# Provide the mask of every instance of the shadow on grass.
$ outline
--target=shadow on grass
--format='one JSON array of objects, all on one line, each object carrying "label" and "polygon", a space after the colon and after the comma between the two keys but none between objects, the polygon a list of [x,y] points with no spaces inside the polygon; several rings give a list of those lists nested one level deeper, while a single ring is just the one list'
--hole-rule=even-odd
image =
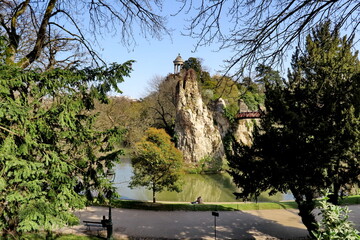
[{"label": "shadow on grass", "polygon": [[250,202],[248,203],[235,203],[209,204],[204,204],[170,203],[157,203],[137,201],[123,200],[115,200],[112,205],[117,208],[134,209],[148,210],[159,211],[230,211],[253,210],[278,209],[296,209],[298,205],[294,202],[281,202],[259,203]]},{"label": "shadow on grass", "polygon": [[[253,210],[260,210],[283,209],[297,209],[297,205],[295,201],[279,202],[248,202],[230,203],[208,204],[209,203],[201,204],[179,203],[156,203],[139,201],[127,200],[113,200],[113,207],[129,209],[154,210],[152,211],[230,211]],[[341,200],[341,205],[349,205],[360,204],[360,195],[346,197]]]}]

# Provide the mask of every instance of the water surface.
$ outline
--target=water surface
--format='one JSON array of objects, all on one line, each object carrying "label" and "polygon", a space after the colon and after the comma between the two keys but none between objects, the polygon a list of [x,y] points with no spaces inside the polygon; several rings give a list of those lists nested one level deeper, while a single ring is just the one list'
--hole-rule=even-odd
[{"label": "water surface", "polygon": [[[222,174],[213,174],[209,175],[195,174],[185,174],[183,181],[183,189],[180,193],[164,191],[156,194],[156,199],[159,201],[171,201],[190,202],[195,200],[199,196],[201,196],[204,202],[230,202],[241,201],[235,199],[234,192],[238,191],[237,187],[234,184],[229,174],[226,173]],[[120,195],[122,199],[126,199],[150,201],[152,200],[152,191],[148,190],[143,187],[132,189],[128,187],[132,175],[133,175],[131,163],[130,159],[126,159],[116,166],[116,171],[115,186],[117,187],[117,191]],[[280,194],[280,193],[270,197],[268,194],[264,193],[257,200],[263,202],[291,200],[291,195],[287,194]]]}]

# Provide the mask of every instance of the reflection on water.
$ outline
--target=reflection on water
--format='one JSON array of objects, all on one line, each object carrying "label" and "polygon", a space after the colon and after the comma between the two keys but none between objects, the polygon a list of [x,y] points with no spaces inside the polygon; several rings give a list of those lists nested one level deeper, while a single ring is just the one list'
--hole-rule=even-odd
[{"label": "reflection on water", "polygon": [[[157,200],[162,201],[179,201],[190,202],[195,200],[200,195],[205,202],[232,202],[236,201],[233,192],[237,191],[236,187],[233,183],[231,177],[227,174],[215,174],[209,175],[191,174],[187,174],[184,177],[183,191],[179,193],[164,191],[156,195]],[[130,189],[128,185],[132,175],[132,168],[130,160],[122,160],[122,163],[116,166],[116,171],[115,186],[117,187],[117,191],[120,195],[122,199],[129,199],[150,201],[152,198],[152,192],[142,187],[134,189]],[[258,199],[258,201],[273,201],[290,200],[292,195],[287,195],[279,194],[269,197],[268,194],[262,194]]]}]

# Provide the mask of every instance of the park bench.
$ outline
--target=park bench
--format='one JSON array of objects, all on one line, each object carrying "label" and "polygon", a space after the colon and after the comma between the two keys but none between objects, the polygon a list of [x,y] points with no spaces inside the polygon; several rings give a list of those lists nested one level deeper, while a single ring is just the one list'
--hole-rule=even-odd
[{"label": "park bench", "polygon": [[99,222],[91,221],[84,221],[86,220],[83,221],[85,226],[87,227],[87,231],[91,231],[91,228],[96,228],[96,229],[98,233],[99,236],[99,232],[106,229],[106,226],[103,221]]},{"label": "park bench", "polygon": [[109,217],[107,220],[105,216],[102,217],[104,218],[100,221],[91,221],[83,220],[84,225],[86,226],[88,231],[91,231],[91,228],[96,228],[98,236],[100,236],[100,231],[105,230],[106,230],[107,234],[107,238],[105,239],[112,239],[113,229],[113,224],[111,218],[111,206],[109,206]]}]

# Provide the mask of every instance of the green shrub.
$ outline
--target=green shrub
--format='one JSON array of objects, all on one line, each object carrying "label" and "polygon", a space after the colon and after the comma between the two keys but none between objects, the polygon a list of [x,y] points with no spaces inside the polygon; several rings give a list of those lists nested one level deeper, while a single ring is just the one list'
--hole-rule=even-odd
[{"label": "green shrub", "polygon": [[319,224],[319,230],[313,233],[317,240],[344,240],[342,239],[350,240],[360,240],[360,236],[358,231],[353,227],[353,223],[348,220],[348,215],[350,211],[347,207],[343,207],[337,206],[327,202],[328,198],[327,197],[319,202],[321,213],[322,219]]},{"label": "green shrub", "polygon": [[239,111],[239,106],[235,104],[233,104],[229,105],[230,106],[224,108],[224,114],[227,119],[232,123],[235,121],[235,118],[237,114]]}]

